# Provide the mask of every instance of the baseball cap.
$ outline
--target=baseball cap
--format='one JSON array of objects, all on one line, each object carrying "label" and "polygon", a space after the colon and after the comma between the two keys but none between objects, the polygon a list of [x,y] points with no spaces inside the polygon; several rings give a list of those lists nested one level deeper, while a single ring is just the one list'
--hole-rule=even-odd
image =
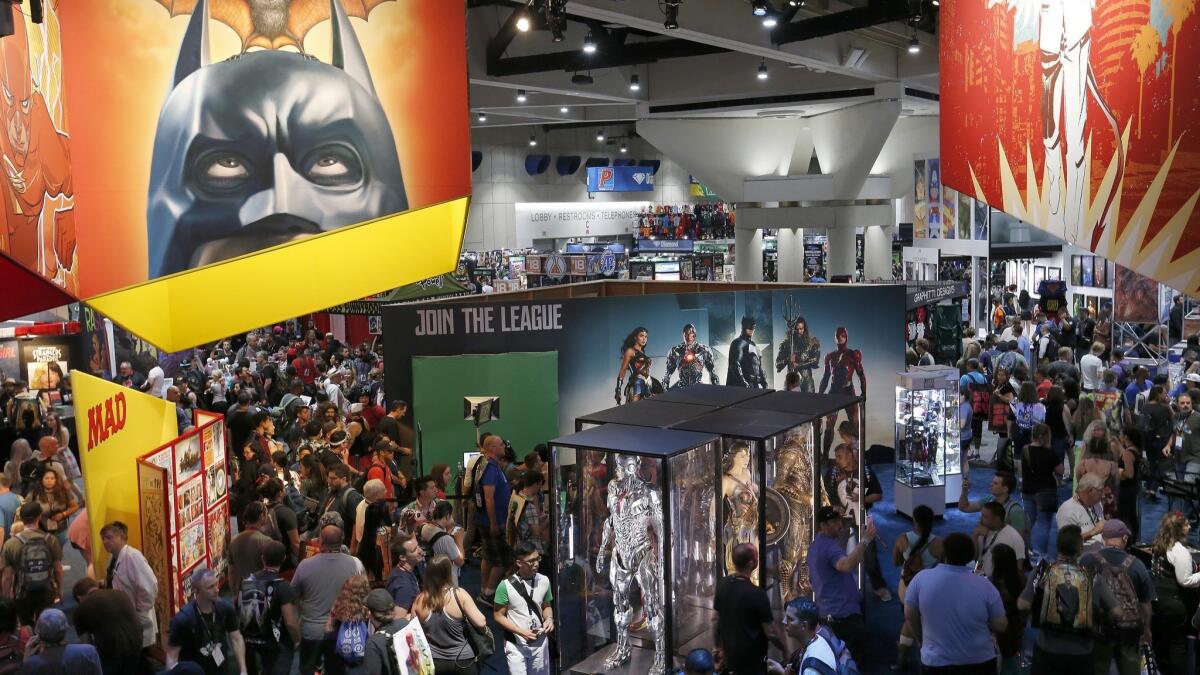
[{"label": "baseball cap", "polygon": [[350,407],[350,413],[352,414],[363,413],[364,406],[360,403],[353,403]]},{"label": "baseball cap", "polygon": [[813,600],[806,598],[797,598],[788,603],[785,610],[785,616],[788,623],[794,623],[803,622],[811,626],[815,626],[819,620],[819,611],[817,606]]},{"label": "baseball cap", "polygon": [[43,611],[36,622],[35,632],[44,643],[51,644],[60,644],[66,636],[68,628],[68,622],[64,613],[60,610],[51,608]]},{"label": "baseball cap", "polygon": [[1122,520],[1113,518],[1105,521],[1102,532],[1102,537],[1106,540],[1128,536],[1132,533],[1127,526]]},{"label": "baseball cap", "polygon": [[817,524],[821,524],[833,520],[838,519],[842,516],[831,506],[823,506],[818,510],[816,520]]},{"label": "baseball cap", "polygon": [[1200,373],[1189,373],[1184,379],[1189,382],[1200,383]]},{"label": "baseball cap", "polygon": [[365,603],[366,607],[373,613],[383,613],[393,611],[395,604],[391,595],[386,589],[374,589],[366,596]]},{"label": "baseball cap", "polygon": [[695,672],[700,673],[713,671],[715,667],[713,656],[708,650],[701,648],[697,648],[688,653],[685,663],[685,669],[691,672]]}]

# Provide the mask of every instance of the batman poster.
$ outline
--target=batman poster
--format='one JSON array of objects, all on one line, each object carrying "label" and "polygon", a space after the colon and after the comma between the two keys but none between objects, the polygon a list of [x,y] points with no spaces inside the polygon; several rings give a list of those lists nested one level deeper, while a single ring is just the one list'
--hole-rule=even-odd
[{"label": "batman poster", "polygon": [[[470,194],[468,117],[466,99],[465,19],[461,4],[439,0],[122,0],[118,2],[62,3],[59,15],[68,107],[73,109],[71,145],[78,246],[81,295],[90,296],[233,259],[301,239]],[[347,253],[330,252],[331,265]]]}]

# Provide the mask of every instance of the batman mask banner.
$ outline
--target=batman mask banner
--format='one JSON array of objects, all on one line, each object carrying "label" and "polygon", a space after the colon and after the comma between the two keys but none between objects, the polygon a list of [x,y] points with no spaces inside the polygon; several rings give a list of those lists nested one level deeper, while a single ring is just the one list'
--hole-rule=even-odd
[{"label": "batman mask banner", "polygon": [[331,0],[333,58],[330,65],[293,52],[267,50],[249,52],[225,61],[208,64],[207,0],[198,0],[182,43],[171,87],[160,112],[153,152],[147,214],[149,277],[154,278],[254,252],[287,241],[407,210],[408,206],[395,142],[387,117],[377,96],[362,51],[340,1]]}]

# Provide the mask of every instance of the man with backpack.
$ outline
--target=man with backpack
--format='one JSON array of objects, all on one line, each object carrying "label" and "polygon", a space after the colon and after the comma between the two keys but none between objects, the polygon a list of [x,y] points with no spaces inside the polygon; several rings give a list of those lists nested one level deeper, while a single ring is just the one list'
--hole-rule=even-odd
[{"label": "man with backpack", "polygon": [[369,611],[371,624],[374,631],[367,643],[363,663],[363,668],[366,675],[396,675],[398,671],[398,664],[393,642],[395,635],[409,623],[409,619],[399,619],[394,616],[395,606],[390,594],[385,589],[374,589],[367,596],[364,603]]},{"label": "man with backpack", "polygon": [[554,630],[552,607],[553,596],[549,579],[537,571],[542,553],[530,542],[526,541],[518,544],[514,551],[516,562],[516,574],[501,580],[496,589],[494,619],[505,632],[504,651],[510,675],[550,675],[550,637]]},{"label": "man with backpack", "polygon": [[[989,487],[989,494],[976,502],[968,499],[970,484],[968,477],[964,475],[958,503],[959,510],[964,513],[973,513],[981,511],[984,505],[993,502],[999,504],[1004,510],[1004,523],[1011,526],[1024,537],[1028,538],[1029,523],[1026,512],[1013,494],[1016,489],[1016,477],[1012,472],[998,471],[994,474]],[[983,535],[982,528],[976,528],[975,536]]]},{"label": "man with backpack", "polygon": [[797,598],[787,604],[782,622],[786,633],[801,645],[783,665],[768,659],[767,668],[768,675],[857,675],[858,669],[847,649],[828,627],[820,624],[818,605],[808,598]]},{"label": "man with backpack", "polygon": [[21,507],[18,515],[25,528],[6,541],[0,553],[3,563],[3,570],[0,574],[0,586],[8,597],[13,598],[16,611],[22,625],[32,626],[37,615],[55,603],[61,591],[63,581],[62,550],[56,538],[45,533],[38,527],[43,511],[41,504],[31,500]]},{"label": "man with backpack", "polygon": [[959,383],[960,392],[966,395],[971,411],[970,427],[972,444],[978,454],[982,440],[983,424],[991,409],[992,387],[987,376],[982,371],[982,367],[979,359],[972,358],[967,361],[967,373],[961,376]]},{"label": "man with backpack", "polygon": [[191,574],[192,600],[183,607],[171,621],[166,648],[166,667],[173,668],[182,661],[192,661],[201,667],[206,675],[246,675],[244,642],[239,627],[238,617],[231,603],[219,597],[219,583],[215,573],[209,568],[200,568]]},{"label": "man with backpack", "polygon": [[241,513],[239,520],[244,529],[230,541],[228,549],[229,562],[227,579],[232,593],[237,598],[242,581],[261,568],[262,555],[268,545],[275,540],[262,532],[269,524],[267,508],[261,501],[255,501],[248,504]]},{"label": "man with backpack", "polygon": [[1095,673],[1108,673],[1115,659],[1118,675],[1137,675],[1140,671],[1140,644],[1152,644],[1151,628],[1151,609],[1155,594],[1151,576],[1143,563],[1125,550],[1131,534],[1125,523],[1117,518],[1106,521],[1103,530],[1104,548],[1084,556],[1083,561],[1096,564],[1100,571],[1099,575],[1115,599],[1115,616],[1100,622],[1100,634],[1104,639],[1096,641],[1094,655]]},{"label": "man with backpack", "polygon": [[952,533],[943,542],[944,562],[934,567],[919,572],[907,588],[904,613],[909,632],[921,643],[921,660],[923,672],[929,675],[941,675],[996,672],[996,653],[991,633],[1003,633],[1009,625],[1002,600],[996,587],[984,576],[973,574],[969,563],[976,558],[976,548],[969,536],[963,533]]},{"label": "man with backpack", "polygon": [[363,500],[363,496],[353,488],[350,467],[343,463],[337,463],[328,469],[327,480],[329,488],[329,494],[321,510],[322,513],[333,511],[337,512],[341,517],[348,530],[352,527],[356,520],[358,505]]},{"label": "man with backpack", "polygon": [[1078,525],[1071,524],[1060,527],[1057,538],[1058,559],[1031,575],[1018,601],[1018,610],[1032,613],[1033,624],[1038,630],[1031,671],[1032,675],[1089,675],[1093,673],[1094,638],[1098,613],[1110,613],[1116,604],[1105,582],[1098,577],[1099,567],[1095,559],[1080,559],[1083,545],[1083,534]]},{"label": "man with backpack", "polygon": [[459,571],[465,564],[465,557],[458,541],[463,529],[454,522],[454,506],[449,501],[439,501],[434,508],[431,521],[426,523],[419,532],[419,541],[427,559],[431,559],[435,555],[445,555],[453,564],[452,568],[453,580],[457,586]]},{"label": "man with backpack", "polygon": [[236,600],[240,628],[246,647],[246,668],[248,675],[286,675],[290,672],[295,649],[301,638],[299,616],[295,603],[295,594],[289,583],[280,574],[280,569],[287,556],[286,548],[276,540],[264,547],[262,554],[262,569],[252,574],[243,581]]}]

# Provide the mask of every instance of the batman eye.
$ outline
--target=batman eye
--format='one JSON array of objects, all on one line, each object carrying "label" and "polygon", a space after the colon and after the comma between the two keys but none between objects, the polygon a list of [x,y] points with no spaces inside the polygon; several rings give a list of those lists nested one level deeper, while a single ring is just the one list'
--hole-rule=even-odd
[{"label": "batman eye", "polygon": [[328,187],[351,186],[360,182],[363,174],[362,165],[357,155],[351,148],[341,145],[326,145],[311,151],[305,158],[302,165],[304,176],[310,181],[318,185]]},{"label": "batman eye", "polygon": [[237,153],[226,151],[221,151],[206,155],[200,159],[196,166],[196,179],[204,187],[215,190],[231,190],[239,187],[251,176],[251,167],[248,161]]}]

